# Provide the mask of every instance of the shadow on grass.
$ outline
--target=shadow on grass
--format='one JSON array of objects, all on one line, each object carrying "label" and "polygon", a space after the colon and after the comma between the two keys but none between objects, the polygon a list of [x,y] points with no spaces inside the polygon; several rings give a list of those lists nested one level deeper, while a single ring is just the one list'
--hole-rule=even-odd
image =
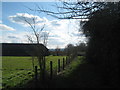
[{"label": "shadow on grass", "polygon": [[95,74],[95,69],[93,65],[92,64],[84,63],[81,62],[81,59],[77,59],[73,61],[72,60],[71,64],[66,67],[64,71],[63,71],[58,75],[53,77],[55,78],[51,79],[53,80],[47,79],[43,82],[38,82],[36,86],[35,87],[35,82],[32,82],[32,84],[26,87],[29,88],[32,86],[32,88],[102,88],[103,86],[102,82],[102,78],[96,73]]},{"label": "shadow on grass", "polygon": [[96,73],[95,74],[95,69],[93,65],[92,64],[84,63],[83,63],[81,59],[77,58],[79,59],[77,59],[73,61],[72,62],[69,66],[67,66],[65,70],[61,72],[58,76],[54,77],[54,78],[50,83],[48,87],[51,88],[98,88],[103,87],[102,84],[102,80],[101,82],[102,78]]},{"label": "shadow on grass", "polygon": [[95,73],[94,71],[94,67],[91,65],[87,64],[83,63],[85,64],[81,64],[76,67],[77,68],[72,69],[72,67],[68,67],[68,70],[65,71],[60,75],[55,78],[54,77],[53,84],[51,85],[54,89],[54,87],[57,88],[98,88],[102,86],[102,85],[101,81],[102,83],[100,76]]}]

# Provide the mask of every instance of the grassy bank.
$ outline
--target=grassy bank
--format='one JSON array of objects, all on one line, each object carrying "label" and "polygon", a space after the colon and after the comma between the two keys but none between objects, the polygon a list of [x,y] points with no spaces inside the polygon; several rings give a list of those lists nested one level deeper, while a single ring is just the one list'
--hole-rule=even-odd
[{"label": "grassy bank", "polygon": [[88,63],[85,63],[83,59],[83,57],[77,57],[76,59],[72,61],[70,65],[68,65],[64,71],[54,79],[52,85],[51,83],[50,87],[55,88],[98,88],[103,87],[102,84],[101,77],[96,73],[95,73],[94,69],[95,69],[93,65]]}]

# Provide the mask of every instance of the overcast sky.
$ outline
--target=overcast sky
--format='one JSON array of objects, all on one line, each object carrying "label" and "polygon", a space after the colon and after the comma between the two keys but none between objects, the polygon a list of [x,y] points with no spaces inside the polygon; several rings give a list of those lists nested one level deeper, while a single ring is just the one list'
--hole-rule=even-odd
[{"label": "overcast sky", "polygon": [[83,33],[78,31],[79,27],[79,20],[62,20],[54,18],[44,13],[40,13],[31,11],[27,8],[26,7],[26,6],[32,8],[32,9],[36,8],[35,5],[36,3],[41,7],[49,10],[56,11],[57,9],[52,5],[55,5],[56,2],[31,2],[2,2],[2,20],[0,20],[0,32],[2,32],[2,36],[0,33],[0,42],[5,43],[28,43],[28,41],[26,35],[31,35],[30,28],[27,23],[22,20],[20,20],[20,16],[21,18],[24,14],[24,17],[28,19],[27,20],[31,21],[33,17],[36,17],[37,27],[39,28],[43,26],[45,23],[45,27],[44,31],[49,33],[48,42],[47,47],[50,48],[56,48],[57,46],[61,48],[63,48],[68,44],[70,43],[75,45],[76,44],[79,42],[84,42],[85,38],[83,34],[81,34]]}]

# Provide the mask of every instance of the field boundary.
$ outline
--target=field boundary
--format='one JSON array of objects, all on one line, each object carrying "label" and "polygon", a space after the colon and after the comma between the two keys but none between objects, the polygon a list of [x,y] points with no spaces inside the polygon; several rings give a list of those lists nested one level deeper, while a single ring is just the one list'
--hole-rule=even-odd
[{"label": "field boundary", "polygon": [[[9,82],[14,82],[12,80],[16,79],[16,78],[20,79],[18,78],[22,79],[21,82],[18,83],[17,81],[18,84],[13,87],[10,86],[5,83],[2,83],[3,89],[13,88],[17,87],[21,87],[26,83],[33,79],[33,80],[37,82],[41,80],[40,77],[40,68],[39,70],[38,66],[34,66],[38,69],[33,69],[35,70],[31,69],[10,69],[10,71],[15,71],[13,70],[21,71],[19,72],[14,75],[14,74],[9,77],[3,78],[1,79],[5,79]],[[55,77],[53,76],[59,75],[60,72],[66,69],[64,68],[71,63],[70,62],[73,60],[71,57],[64,57],[61,59],[59,59],[57,60],[58,64],[57,62],[57,67],[54,67],[54,63],[55,65],[54,61],[51,61],[50,59],[49,64],[49,70],[44,71],[47,73],[43,74],[46,76],[43,76],[47,79],[53,80],[52,79]],[[24,74],[20,72],[22,72],[25,71],[25,73]],[[0,69],[1,70],[8,70],[6,69]],[[26,77],[28,78],[25,78]]]}]

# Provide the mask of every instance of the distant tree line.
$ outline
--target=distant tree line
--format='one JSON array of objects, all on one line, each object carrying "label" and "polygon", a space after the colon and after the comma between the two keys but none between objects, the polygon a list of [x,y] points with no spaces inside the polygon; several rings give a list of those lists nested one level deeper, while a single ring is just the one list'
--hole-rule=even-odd
[{"label": "distant tree line", "polygon": [[57,56],[73,56],[71,57],[80,56],[84,56],[86,51],[87,45],[84,43],[80,43],[79,45],[75,46],[73,44],[69,44],[63,49],[58,48],[60,47],[56,47],[56,49],[51,51],[50,50],[50,55]]}]

